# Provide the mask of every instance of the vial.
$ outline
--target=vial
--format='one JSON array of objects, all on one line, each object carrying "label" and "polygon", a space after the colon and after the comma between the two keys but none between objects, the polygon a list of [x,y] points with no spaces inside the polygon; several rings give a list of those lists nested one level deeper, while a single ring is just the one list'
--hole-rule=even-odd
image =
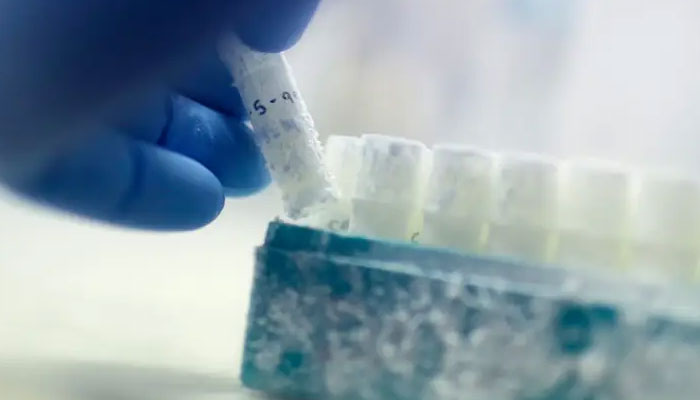
[{"label": "vial", "polygon": [[289,218],[325,228],[340,229],[349,223],[338,200],[338,191],[324,163],[322,149],[314,124],[292,74],[291,68],[282,53],[264,53],[253,51],[232,34],[222,40],[220,48],[221,57],[229,69],[249,115],[256,141],[262,152],[273,179],[282,192],[285,213]]},{"label": "vial", "polygon": [[354,192],[361,160],[360,147],[360,140],[358,137],[337,135],[328,136],[325,147],[325,162],[330,173],[337,185],[339,193],[339,207],[344,215],[350,216],[352,212],[351,198],[353,197]]},{"label": "vial", "polygon": [[426,197],[423,209],[424,219],[422,231],[418,240],[425,244],[474,252],[481,251],[485,244],[488,218],[493,197],[493,173],[494,157],[488,152],[474,148],[443,144],[439,144],[432,148],[432,170],[427,184]]},{"label": "vial", "polygon": [[336,135],[332,135],[327,138],[325,149],[325,161],[329,172],[336,182],[341,199],[349,199],[353,197],[354,192],[361,160],[361,147],[360,138],[354,136]]},{"label": "vial", "polygon": [[635,202],[632,235],[633,239],[632,258],[630,265],[631,272],[652,277],[666,276],[670,279],[688,279],[694,277],[698,261],[698,246],[700,239],[700,185],[694,180],[680,174],[656,172],[651,172],[638,177],[634,198]]},{"label": "vial", "polygon": [[559,222],[560,228],[556,259],[557,263],[567,266],[589,268],[623,268],[626,264],[626,248],[629,236],[631,204],[631,175],[627,169],[604,161],[580,159],[566,161],[562,167]]},{"label": "vial", "polygon": [[429,166],[429,152],[421,142],[374,134],[368,134],[361,137],[361,161],[352,201],[352,213],[350,225],[351,232],[368,236],[397,240],[416,240],[422,224],[422,207],[425,183]]},{"label": "vial", "polygon": [[555,162],[545,157],[526,153],[510,153],[500,155],[495,169],[494,188],[494,202],[490,219],[486,253],[537,263],[550,262],[554,243],[558,197],[557,189],[558,183],[558,168]]}]

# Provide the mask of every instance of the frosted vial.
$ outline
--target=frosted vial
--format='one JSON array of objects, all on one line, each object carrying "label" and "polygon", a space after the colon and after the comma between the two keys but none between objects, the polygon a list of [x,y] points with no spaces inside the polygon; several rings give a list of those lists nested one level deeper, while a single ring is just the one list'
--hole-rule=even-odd
[{"label": "frosted vial", "polygon": [[494,183],[494,197],[486,249],[491,254],[501,255],[532,262],[550,262],[556,221],[558,174],[557,164],[553,160],[537,155],[524,153],[502,154],[498,159]]},{"label": "frosted vial", "polygon": [[312,119],[298,89],[290,68],[283,54],[261,53],[250,49],[232,34],[222,41],[220,48],[222,58],[229,68],[249,115],[255,134],[256,141],[262,152],[274,180],[281,190],[286,214],[292,219],[311,218],[322,227],[336,227],[347,222],[347,215],[343,215],[342,207],[338,208],[338,191],[324,163],[322,148]]},{"label": "frosted vial", "polygon": [[350,230],[355,233],[389,239],[406,240],[415,239],[420,230],[422,219],[421,205],[423,200],[427,165],[429,165],[429,153],[426,147],[420,142],[380,135],[363,135],[361,142],[361,163],[357,177],[356,186],[352,200],[352,211]]},{"label": "frosted vial", "polygon": [[569,160],[562,165],[559,222],[560,227],[556,260],[560,264],[574,267],[621,268],[626,264],[625,253],[629,235],[631,204],[631,175],[625,168],[599,160]]},{"label": "frosted vial", "polygon": [[329,172],[335,179],[341,198],[349,200],[353,196],[356,184],[361,158],[361,145],[359,137],[339,135],[333,135],[328,137],[325,147],[325,161]]},{"label": "frosted vial", "polygon": [[636,184],[634,215],[632,256],[631,269],[640,273],[657,273],[677,278],[688,278],[693,276],[697,265],[700,234],[700,186],[697,181],[680,175],[661,173],[651,173],[640,177]]},{"label": "frosted vial", "polygon": [[427,184],[423,227],[419,239],[421,243],[470,251],[479,251],[485,243],[486,227],[492,201],[493,189],[492,178],[494,159],[491,153],[479,149],[452,145],[443,144],[432,147],[432,170]]}]

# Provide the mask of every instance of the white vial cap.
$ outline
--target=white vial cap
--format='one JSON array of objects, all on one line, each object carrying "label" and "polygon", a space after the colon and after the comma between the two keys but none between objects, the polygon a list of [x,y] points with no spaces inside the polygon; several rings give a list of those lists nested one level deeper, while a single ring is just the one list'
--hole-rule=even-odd
[{"label": "white vial cap", "polygon": [[391,204],[419,204],[422,200],[426,166],[429,162],[429,153],[424,145],[420,142],[375,134],[362,135],[361,163],[357,177],[356,189],[353,197],[357,198]]},{"label": "white vial cap", "polygon": [[558,168],[556,163],[549,158],[527,153],[511,153],[501,155],[498,160],[495,176],[495,202],[492,212],[493,223],[502,224],[521,224],[533,227],[553,227],[556,218],[557,196],[557,183]]},{"label": "white vial cap", "polygon": [[353,136],[333,135],[328,137],[325,148],[325,160],[329,173],[333,175],[339,190],[341,198],[345,199],[349,199],[353,196],[357,180],[357,175],[359,171],[361,159],[361,147],[359,138]]},{"label": "white vial cap", "polygon": [[483,216],[488,214],[492,196],[492,186],[494,158],[491,153],[475,148],[444,144],[433,146],[432,170],[428,183],[426,195],[425,211],[439,214],[457,216]]},{"label": "white vial cap", "polygon": [[636,205],[634,215],[635,226],[633,231],[636,239],[645,242],[679,247],[696,246],[700,235],[700,184],[696,181],[678,174],[663,173],[650,173],[639,178],[635,199]]},{"label": "white vial cap", "polygon": [[631,193],[631,180],[629,172],[620,166],[597,160],[570,160],[563,163],[561,178],[561,190],[559,224],[562,230],[577,232],[598,237],[612,237],[619,238],[625,236],[628,232],[631,207],[630,197]]}]

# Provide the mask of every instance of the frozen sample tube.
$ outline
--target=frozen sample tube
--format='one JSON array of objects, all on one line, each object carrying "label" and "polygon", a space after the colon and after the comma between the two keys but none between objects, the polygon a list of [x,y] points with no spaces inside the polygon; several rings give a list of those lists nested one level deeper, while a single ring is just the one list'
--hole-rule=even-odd
[{"label": "frozen sample tube", "polygon": [[[325,148],[325,162],[329,172],[336,182],[339,192],[339,206],[342,210],[342,214],[349,216],[352,212],[352,208],[351,199],[355,189],[358,171],[360,164],[360,139],[356,137],[350,136],[332,135],[327,140]],[[346,224],[339,230],[347,230],[349,222],[349,217]]]},{"label": "frozen sample tube", "polygon": [[426,147],[420,142],[385,136],[372,134],[363,136],[361,140],[361,163],[357,178],[355,191],[352,200],[352,213],[350,225],[350,232],[387,239],[406,240],[414,240],[420,231],[422,220],[421,206],[423,199],[427,165],[429,165],[429,153]]},{"label": "frozen sample tube", "polygon": [[339,135],[333,135],[328,137],[325,147],[325,160],[329,173],[333,176],[338,187],[341,199],[349,199],[353,196],[356,184],[357,175],[360,165],[361,154],[360,141],[359,137]]},{"label": "frozen sample tube", "polygon": [[625,265],[626,244],[628,240],[631,206],[631,178],[627,170],[619,166],[596,160],[569,160],[562,166],[559,224],[560,228],[556,259],[558,263],[566,266],[608,268],[621,267]]},{"label": "frozen sample tube", "polygon": [[556,222],[558,174],[557,163],[547,158],[527,153],[513,153],[500,156],[495,170],[494,190],[494,203],[492,208],[486,251],[491,254],[502,255],[533,262],[550,262]]},{"label": "frozen sample tube", "polygon": [[633,239],[631,268],[633,272],[659,274],[674,278],[688,278],[693,276],[697,267],[698,247],[700,236],[700,185],[694,180],[678,175],[654,173],[641,176],[637,183],[632,233]]},{"label": "frozen sample tube", "polygon": [[494,157],[488,152],[479,149],[442,144],[432,147],[432,169],[427,186],[424,208],[424,219],[422,231],[418,238],[421,243],[470,251],[479,251],[485,243],[486,227],[492,201],[492,190]]},{"label": "frozen sample tube", "polygon": [[348,218],[338,207],[338,191],[324,164],[322,148],[314,124],[292,75],[291,70],[283,54],[260,53],[250,49],[232,34],[223,40],[220,49],[222,58],[229,68],[247,110],[255,132],[256,140],[265,158],[273,179],[282,191],[286,215],[292,219],[311,218],[318,225],[326,227],[336,227]]}]

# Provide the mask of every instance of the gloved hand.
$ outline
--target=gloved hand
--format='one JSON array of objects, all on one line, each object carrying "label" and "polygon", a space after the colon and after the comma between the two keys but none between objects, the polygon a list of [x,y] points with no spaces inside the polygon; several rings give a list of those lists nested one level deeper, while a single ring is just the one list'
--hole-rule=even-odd
[{"label": "gloved hand", "polygon": [[263,187],[270,181],[261,155],[252,141],[250,129],[242,122],[246,113],[216,50],[217,38],[225,30],[234,30],[251,48],[273,52],[286,49],[297,41],[317,6],[318,0],[0,0],[0,181],[29,198],[84,216],[121,225],[157,229],[192,229],[212,221],[221,210],[225,194],[248,195]]}]

